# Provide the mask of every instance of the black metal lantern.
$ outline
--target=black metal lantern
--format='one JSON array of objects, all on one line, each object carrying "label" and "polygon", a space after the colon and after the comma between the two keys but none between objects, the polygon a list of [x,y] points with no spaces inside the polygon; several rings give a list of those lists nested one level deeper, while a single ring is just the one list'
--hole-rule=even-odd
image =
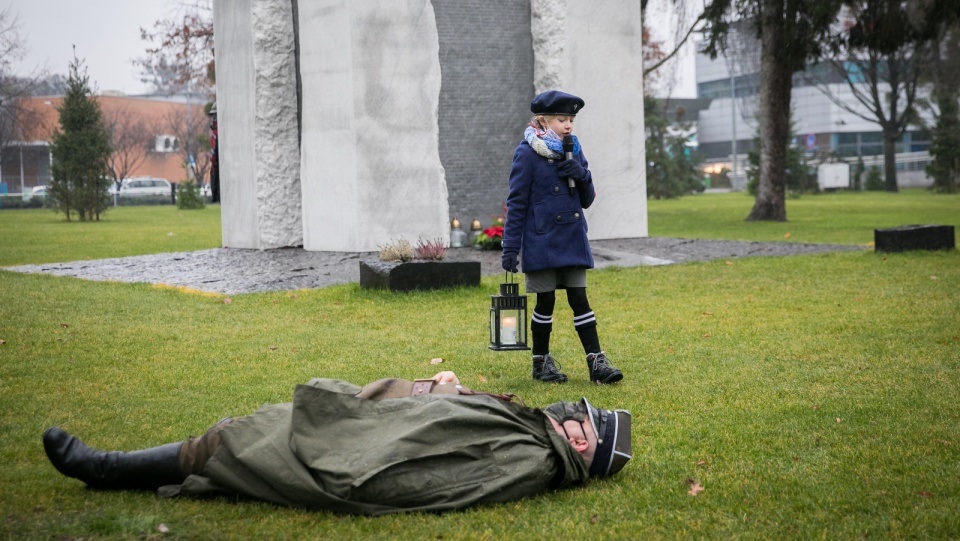
[{"label": "black metal lantern", "polygon": [[490,321],[490,349],[497,351],[526,350],[530,349],[527,345],[527,296],[519,294],[519,283],[511,282],[500,284],[500,295],[491,296]]}]

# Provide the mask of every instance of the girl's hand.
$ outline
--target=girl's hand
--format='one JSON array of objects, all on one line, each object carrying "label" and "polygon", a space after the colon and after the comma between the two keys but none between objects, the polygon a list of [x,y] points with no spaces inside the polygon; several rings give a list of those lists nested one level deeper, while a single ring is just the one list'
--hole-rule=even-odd
[{"label": "girl's hand", "polygon": [[455,384],[459,384],[460,382],[458,378],[454,372],[450,371],[441,371],[433,376],[432,379],[438,383],[443,384],[450,383]]},{"label": "girl's hand", "polygon": [[561,177],[571,178],[577,181],[584,179],[586,176],[586,170],[576,159],[568,159],[558,163],[558,172]]}]

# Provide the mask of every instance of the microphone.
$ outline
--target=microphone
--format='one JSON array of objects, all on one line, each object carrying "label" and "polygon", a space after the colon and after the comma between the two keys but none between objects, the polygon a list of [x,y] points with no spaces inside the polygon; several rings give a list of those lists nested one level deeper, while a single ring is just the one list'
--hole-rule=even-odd
[{"label": "microphone", "polygon": [[[573,159],[573,155],[574,143],[573,139],[571,135],[564,135],[562,142],[562,147],[564,154],[565,159]],[[575,182],[572,177],[568,177],[568,183],[570,194],[574,194],[575,190]]]}]

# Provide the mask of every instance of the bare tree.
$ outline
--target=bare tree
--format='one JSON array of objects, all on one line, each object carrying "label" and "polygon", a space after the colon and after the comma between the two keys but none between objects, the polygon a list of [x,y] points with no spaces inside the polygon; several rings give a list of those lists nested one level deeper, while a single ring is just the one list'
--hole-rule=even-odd
[{"label": "bare tree", "polygon": [[142,68],[142,81],[153,85],[156,91],[169,95],[181,94],[202,96],[209,99],[213,97],[215,84],[212,11],[210,0],[196,0],[192,2],[180,2],[169,18],[156,21],[151,30],[141,28],[141,38],[152,45],[146,49],[147,56],[133,62]]},{"label": "bare tree", "polygon": [[196,104],[187,104],[190,111],[189,116],[185,110],[172,109],[165,116],[162,121],[166,132],[175,136],[179,144],[175,147],[182,160],[189,181],[190,179],[200,185],[210,172],[210,140],[209,119]]},{"label": "bare tree", "polygon": [[[651,4],[646,0],[642,0],[641,7],[643,26],[644,58],[644,92],[649,93],[647,86],[656,87],[669,80],[662,89],[669,95],[673,91],[672,86],[677,64],[672,62],[684,47],[694,33],[703,31],[705,17],[702,0],[664,0]],[[652,13],[659,13],[667,22],[664,26],[675,29],[671,35],[662,37],[659,41],[654,41],[647,22]],[[692,22],[688,22],[691,17],[695,17]]]},{"label": "bare tree", "polygon": [[[898,192],[896,173],[896,142],[911,124],[917,121],[917,102],[923,58],[926,54],[926,43],[908,38],[909,32],[904,32],[904,38],[897,45],[881,47],[872,40],[857,40],[856,35],[868,32],[879,23],[888,24],[892,18],[906,24],[907,16],[893,13],[879,13],[887,1],[864,0],[852,2],[848,6],[841,36],[838,41],[842,44],[824,64],[830,68],[827,72],[814,71],[813,81],[819,90],[838,106],[853,115],[878,125],[882,134],[886,191]],[[835,93],[833,83],[844,82],[852,99],[846,100]]]},{"label": "bare tree", "polygon": [[[924,73],[935,60],[932,50],[943,45],[939,43],[942,27],[960,19],[960,5],[954,0],[847,0],[842,30],[834,39],[838,47],[829,62],[837,79],[845,81],[855,100],[846,103],[832,93],[830,87],[821,80],[818,85],[838,106],[857,116],[880,126],[883,140],[885,186],[888,191],[898,191],[896,172],[896,142],[910,125],[921,123],[917,108],[926,100],[921,98]],[[859,102],[867,111],[856,107]]]},{"label": "bare tree", "polygon": [[23,58],[27,51],[26,43],[20,32],[19,16],[9,6],[0,10],[0,171],[2,171],[2,150],[13,141],[23,138],[22,127],[35,120],[36,112],[23,106],[20,99],[30,96],[38,85],[42,74],[37,72],[26,76],[18,76],[13,73],[13,64]]},{"label": "bare tree", "polygon": [[114,151],[108,160],[108,167],[118,192],[123,179],[142,165],[146,159],[152,145],[154,132],[140,116],[133,113],[125,107],[118,107],[104,114],[104,123],[110,137],[110,143]]}]

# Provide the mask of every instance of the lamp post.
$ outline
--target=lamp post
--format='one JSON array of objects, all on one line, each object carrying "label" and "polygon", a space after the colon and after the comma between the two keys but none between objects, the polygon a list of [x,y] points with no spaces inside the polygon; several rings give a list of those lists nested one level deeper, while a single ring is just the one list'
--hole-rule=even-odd
[{"label": "lamp post", "polygon": [[731,189],[736,191],[737,187],[735,184],[737,173],[737,144],[736,121],[736,88],[734,75],[731,65],[730,74],[730,89],[731,111],[731,128],[732,132],[731,139]]}]

